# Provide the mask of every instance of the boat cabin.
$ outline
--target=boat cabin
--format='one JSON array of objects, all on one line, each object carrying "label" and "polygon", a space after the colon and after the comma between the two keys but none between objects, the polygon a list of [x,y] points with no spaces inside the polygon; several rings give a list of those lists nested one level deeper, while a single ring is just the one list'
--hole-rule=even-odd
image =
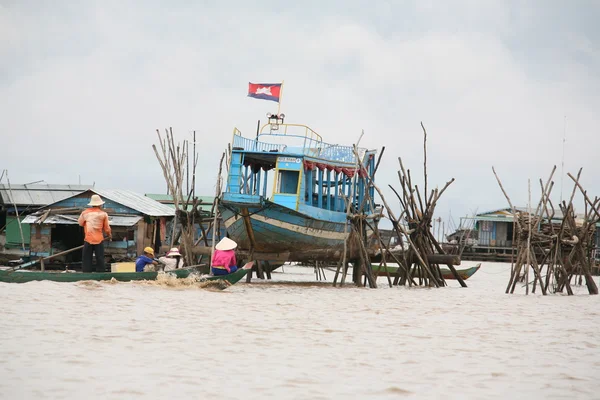
[{"label": "boat cabin", "polygon": [[271,202],[290,209],[317,217],[324,217],[332,213],[346,213],[347,199],[352,199],[352,208],[359,209],[368,214],[375,211],[375,203],[365,201],[365,191],[369,190],[370,198],[374,199],[374,188],[369,188],[368,179],[374,180],[375,152],[359,147],[356,152],[359,158],[357,162],[353,146],[326,143],[319,134],[307,126],[303,125],[283,123],[284,115],[269,117],[269,123],[260,128],[256,138],[244,138],[239,130],[234,129],[229,173],[223,200],[251,205],[261,204],[267,199]]}]

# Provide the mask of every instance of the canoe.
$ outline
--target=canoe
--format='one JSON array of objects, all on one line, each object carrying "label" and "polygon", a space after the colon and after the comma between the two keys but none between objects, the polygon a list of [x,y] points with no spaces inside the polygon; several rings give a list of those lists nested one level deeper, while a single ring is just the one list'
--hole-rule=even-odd
[{"label": "canoe", "polygon": [[[466,280],[470,277],[477,272],[481,265],[481,263],[478,263],[478,264],[473,267],[472,267],[465,269],[457,269],[457,272],[462,279]],[[447,268],[440,268],[442,275],[444,279],[455,279],[455,278],[452,272]]]},{"label": "canoe", "polygon": [[[458,273],[463,280],[467,279],[477,272],[481,265],[481,263],[479,263],[473,267],[468,268],[464,269],[457,269]],[[446,268],[440,268],[443,278],[447,280],[451,280],[455,278],[450,269]],[[385,267],[373,264],[372,267],[373,271],[379,276],[386,276]],[[387,269],[392,277],[397,271],[398,266],[388,266]]]},{"label": "canoe", "polygon": [[[30,271],[17,270],[13,271],[4,270],[0,270],[0,282],[13,283],[23,283],[35,281],[71,282],[88,281],[86,280],[99,281],[105,281],[114,279],[122,282],[148,280],[156,280],[157,276],[163,272],[122,272],[90,273],[74,273],[52,272]],[[231,274],[220,276],[207,276],[205,280],[219,280],[226,281],[230,284],[235,284],[247,274],[248,270],[244,269],[240,269]],[[185,269],[185,268],[166,272],[179,278],[186,278],[196,271],[195,269]]]}]

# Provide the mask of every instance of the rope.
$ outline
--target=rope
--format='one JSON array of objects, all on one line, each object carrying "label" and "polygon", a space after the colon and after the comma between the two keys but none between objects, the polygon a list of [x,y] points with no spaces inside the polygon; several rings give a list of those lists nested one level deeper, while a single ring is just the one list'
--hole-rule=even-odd
[{"label": "rope", "polygon": [[484,274],[490,275],[494,275],[505,274],[506,272],[507,271],[495,272],[487,272],[483,271]]},{"label": "rope", "polygon": [[[265,210],[268,209],[274,205],[274,203],[270,203],[260,208],[256,211],[248,214],[248,217],[252,216]],[[226,208],[232,212],[237,217],[240,215],[238,211],[227,205],[221,203],[224,208]]]}]

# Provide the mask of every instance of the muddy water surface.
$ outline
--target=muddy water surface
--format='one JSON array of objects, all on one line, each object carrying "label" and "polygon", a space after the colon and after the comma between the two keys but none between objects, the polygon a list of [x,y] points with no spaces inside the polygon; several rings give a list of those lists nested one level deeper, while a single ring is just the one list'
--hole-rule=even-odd
[{"label": "muddy water surface", "polygon": [[[220,292],[187,285],[85,282],[73,284],[45,282],[0,285],[0,331],[4,340],[0,350],[0,397],[9,399],[110,398],[164,399],[169,398],[255,399],[442,398],[554,398],[587,399],[600,398],[598,375],[600,368],[600,296],[588,296],[585,287],[577,288],[577,296],[504,295],[510,264],[487,264],[468,280],[469,288],[461,289],[455,281],[447,289],[386,288],[386,279],[379,278],[380,289],[332,288],[330,284],[318,284],[311,269],[287,266],[284,273],[273,273],[273,282],[241,283]],[[334,273],[326,271],[329,282]]]}]

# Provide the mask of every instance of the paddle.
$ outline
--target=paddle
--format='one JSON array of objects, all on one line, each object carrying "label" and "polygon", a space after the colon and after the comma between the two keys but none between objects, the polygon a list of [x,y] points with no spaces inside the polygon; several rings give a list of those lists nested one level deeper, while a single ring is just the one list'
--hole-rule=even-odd
[{"label": "paddle", "polygon": [[41,261],[39,260],[48,260],[58,256],[70,253],[70,252],[82,249],[85,246],[83,245],[77,247],[61,252],[55,254],[50,256],[28,262],[14,267],[11,271],[15,271],[20,269],[29,267],[36,264],[37,263]]},{"label": "paddle", "polygon": [[31,261],[26,263],[15,266],[10,269],[10,271],[15,271],[20,269],[29,267],[34,265],[39,262],[39,258],[38,260]]},{"label": "paddle", "polygon": [[[31,261],[14,267],[11,271],[15,271],[20,269],[27,268],[33,265],[34,265],[42,260],[49,260],[58,256],[64,255],[77,250],[83,249],[84,245],[81,245],[74,248],[54,254],[47,257],[43,257],[43,258]],[[112,236],[104,237],[104,241],[112,241]]]}]

